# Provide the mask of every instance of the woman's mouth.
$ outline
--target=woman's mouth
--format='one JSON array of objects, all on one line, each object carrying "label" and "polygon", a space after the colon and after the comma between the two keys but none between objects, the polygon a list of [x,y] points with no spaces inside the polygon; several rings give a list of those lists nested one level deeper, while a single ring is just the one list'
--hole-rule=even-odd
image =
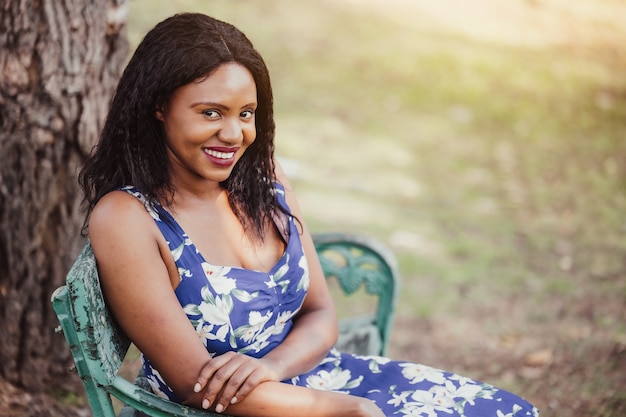
[{"label": "woman's mouth", "polygon": [[239,148],[221,148],[216,147],[212,148],[204,148],[203,151],[210,161],[215,165],[222,167],[228,167],[232,165],[235,161],[235,156]]}]

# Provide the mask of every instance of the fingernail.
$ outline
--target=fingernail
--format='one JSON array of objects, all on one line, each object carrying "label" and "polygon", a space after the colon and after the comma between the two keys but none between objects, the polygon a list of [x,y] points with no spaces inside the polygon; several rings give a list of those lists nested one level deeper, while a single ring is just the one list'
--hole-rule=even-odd
[{"label": "fingernail", "polygon": [[221,413],[223,410],[223,406],[220,404],[219,404],[215,407],[215,411],[218,413]]},{"label": "fingernail", "polygon": [[235,404],[238,400],[236,396],[235,396],[231,399],[230,403],[231,401],[231,404]]},{"label": "fingernail", "polygon": [[204,399],[202,403],[202,408],[204,409],[208,409],[210,406],[210,401],[208,399]]},{"label": "fingernail", "polygon": [[202,387],[200,383],[196,383],[194,387],[194,392],[196,393],[200,392]]}]

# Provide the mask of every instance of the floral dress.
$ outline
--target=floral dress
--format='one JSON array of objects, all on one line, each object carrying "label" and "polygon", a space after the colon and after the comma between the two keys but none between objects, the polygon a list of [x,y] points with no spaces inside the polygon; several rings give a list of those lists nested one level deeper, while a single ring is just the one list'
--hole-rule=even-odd
[{"label": "floral dress", "polygon": [[[209,264],[173,217],[161,206],[150,206],[143,195],[131,186],[123,189],[141,200],[165,237],[178,269],[180,281],[175,293],[192,325],[212,356],[234,351],[256,357],[262,357],[278,345],[288,334],[307,293],[309,282],[308,267],[295,219],[288,214],[287,246],[283,255],[269,272]],[[371,399],[388,416],[513,417],[538,416],[538,411],[522,398],[484,383],[419,364],[391,360],[385,357],[352,355],[332,349],[316,368],[309,372],[282,382],[314,389],[339,392]],[[143,358],[143,371],[154,393],[176,402],[181,402],[147,359]],[[289,213],[282,185],[276,184],[275,195],[282,208]]]}]

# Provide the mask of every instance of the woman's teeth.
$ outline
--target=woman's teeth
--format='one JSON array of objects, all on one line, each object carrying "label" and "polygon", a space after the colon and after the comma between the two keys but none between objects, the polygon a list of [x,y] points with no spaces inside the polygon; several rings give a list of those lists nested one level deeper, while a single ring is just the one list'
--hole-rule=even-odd
[{"label": "woman's teeth", "polygon": [[230,159],[234,156],[234,152],[221,152],[209,149],[208,149],[204,152],[210,156],[221,159]]}]

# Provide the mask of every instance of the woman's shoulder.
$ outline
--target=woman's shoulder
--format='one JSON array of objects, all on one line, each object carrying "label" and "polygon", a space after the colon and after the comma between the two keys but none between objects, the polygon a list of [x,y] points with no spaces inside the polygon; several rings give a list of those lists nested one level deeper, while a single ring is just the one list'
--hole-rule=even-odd
[{"label": "woman's shoulder", "polygon": [[[131,192],[128,192],[134,190],[130,188],[121,188],[109,192],[102,197],[95,205],[94,210],[120,209],[121,210],[132,210],[143,207],[143,205],[140,198],[139,198]],[[137,195],[141,195],[139,192]]]},{"label": "woman's shoulder", "polygon": [[105,194],[96,204],[91,214],[89,222],[89,229],[98,228],[118,227],[134,229],[138,226],[144,225],[147,220],[150,220],[150,216],[146,210],[145,201],[141,201],[141,199],[124,189],[118,189]]}]

